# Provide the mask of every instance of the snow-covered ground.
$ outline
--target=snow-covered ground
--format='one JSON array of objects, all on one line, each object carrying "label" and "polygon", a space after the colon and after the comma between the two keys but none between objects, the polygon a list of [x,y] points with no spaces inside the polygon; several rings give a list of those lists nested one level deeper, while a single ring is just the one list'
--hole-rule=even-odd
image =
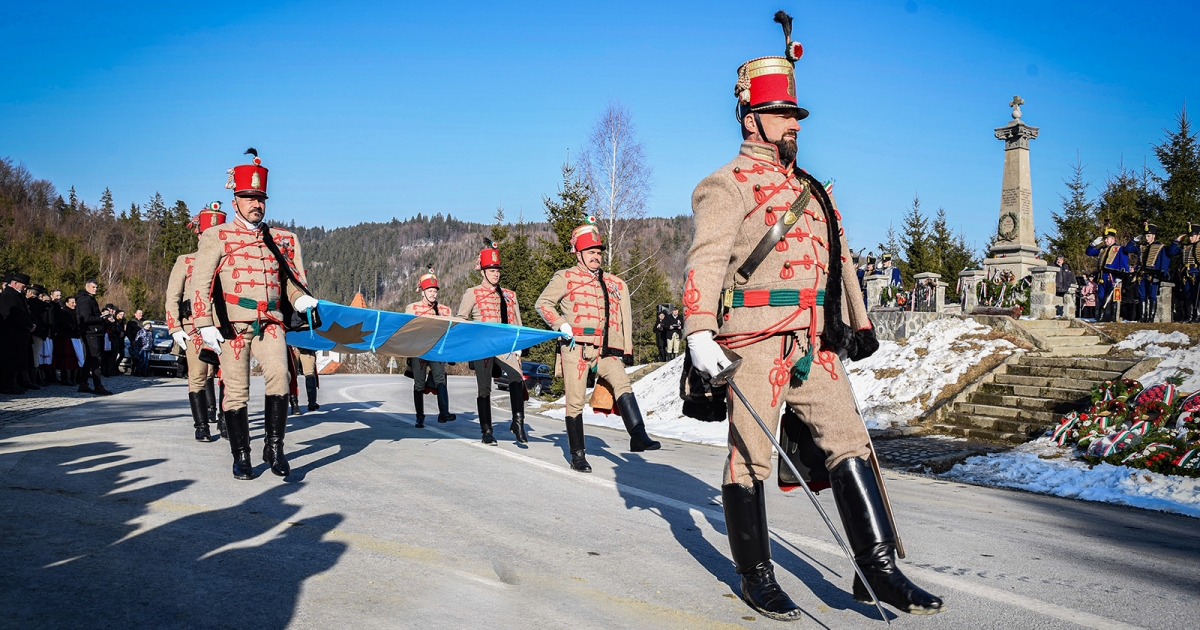
[{"label": "snow-covered ground", "polygon": [[1005,339],[983,339],[992,329],[971,319],[936,319],[922,328],[903,345],[890,341],[881,341],[879,350],[869,358],[858,362],[847,362],[846,367],[863,415],[870,428],[881,429],[907,424],[919,416],[934,402],[945,387],[955,384],[970,368],[993,354],[1008,355],[1018,348]]},{"label": "snow-covered ground", "polygon": [[[858,363],[847,362],[846,367],[869,428],[886,428],[907,423],[920,415],[946,386],[954,384],[971,367],[994,353],[1010,354],[1017,347],[1003,339],[982,339],[992,329],[969,319],[939,319],[927,325],[902,345],[884,340],[875,355]],[[659,437],[716,445],[726,445],[727,429],[726,423],[703,423],[682,415],[682,402],[678,396],[683,359],[682,355],[637,381],[633,387],[649,433]],[[620,417],[595,413],[585,406],[584,423],[615,428],[624,428]],[[546,416],[562,418],[566,413],[561,408],[545,412]]]},{"label": "snow-covered ground", "polygon": [[1138,330],[1116,345],[1117,350],[1134,350],[1137,356],[1161,357],[1165,358],[1154,370],[1137,380],[1147,387],[1165,382],[1167,378],[1178,375],[1184,380],[1178,387],[1179,391],[1192,392],[1200,390],[1200,345],[1192,341],[1187,334],[1177,330],[1168,334],[1153,330]]},{"label": "snow-covered ground", "polygon": [[1020,489],[1037,493],[1091,501],[1106,502],[1200,517],[1200,479],[1168,475],[1104,463],[1091,467],[1084,461],[1073,459],[1071,449],[1058,447],[1045,437],[1036,441],[1022,445],[1008,452],[971,457],[944,473],[942,477],[971,483]]},{"label": "snow-covered ground", "polygon": [[[648,432],[654,436],[690,442],[721,446],[725,446],[728,428],[725,422],[715,423],[701,422],[682,415],[682,402],[679,397],[679,384],[682,371],[683,359],[681,355],[632,384],[633,389],[644,418]],[[623,420],[615,415],[606,415],[593,412],[590,407],[585,405],[584,423],[624,430]],[[543,413],[547,417],[561,418],[565,417],[565,409],[560,407]],[[565,399],[558,399],[557,404],[564,405]]]}]

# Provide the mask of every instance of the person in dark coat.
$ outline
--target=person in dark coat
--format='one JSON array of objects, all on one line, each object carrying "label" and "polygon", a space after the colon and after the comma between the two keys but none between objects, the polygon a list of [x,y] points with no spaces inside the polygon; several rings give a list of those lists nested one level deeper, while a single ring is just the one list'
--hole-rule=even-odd
[{"label": "person in dark coat", "polygon": [[[82,337],[85,354],[85,362],[80,375],[78,391],[82,393],[94,393],[98,395],[108,395],[112,393],[104,387],[101,380],[100,365],[108,321],[95,298],[98,288],[97,281],[90,279],[85,284],[85,288],[76,295],[76,315]],[[87,380],[90,375],[95,389],[88,387]]]},{"label": "person in dark coat", "polygon": [[30,315],[24,293],[30,279],[28,275],[19,272],[7,275],[2,279],[6,284],[0,294],[0,393],[12,395],[22,395],[27,389],[18,384],[19,375],[24,377],[27,370],[31,369],[33,361],[31,341],[31,334],[36,327]]},{"label": "person in dark coat", "polygon": [[101,366],[101,373],[104,378],[111,378],[116,372],[117,358],[123,349],[117,343],[118,338],[123,334],[123,327],[119,334],[115,329],[117,325],[115,317],[116,307],[110,303],[105,305],[102,314],[105,319]]},{"label": "person in dark coat", "polygon": [[127,356],[130,360],[132,365],[136,365],[137,357],[136,352],[133,350],[132,345],[142,327],[144,313],[142,309],[136,309],[132,318],[127,321],[125,331],[125,336],[129,346],[127,349]]},{"label": "person in dark coat", "polygon": [[45,287],[33,283],[25,290],[27,306],[35,327],[31,334],[31,342],[32,364],[28,374],[29,381],[40,388],[47,386],[41,367],[43,363],[43,353],[45,340],[49,337],[48,310],[48,303],[43,301],[46,291]]},{"label": "person in dark coat", "polygon": [[666,311],[660,310],[657,316],[657,320],[655,324],[655,333],[656,345],[658,350],[660,362],[666,362],[667,358],[666,353],[666,349],[668,330],[668,324],[666,320]]},{"label": "person in dark coat", "polygon": [[1059,270],[1056,274],[1056,286],[1055,290],[1058,301],[1056,308],[1056,312],[1057,316],[1063,316],[1065,303],[1063,301],[1068,292],[1068,289],[1076,284],[1076,277],[1073,271],[1065,260],[1064,256],[1058,254],[1054,264]]},{"label": "person in dark coat", "polygon": [[112,333],[114,336],[114,343],[117,351],[115,376],[122,374],[122,360],[128,356],[127,326],[126,313],[122,310],[118,310],[114,321],[111,327]]}]

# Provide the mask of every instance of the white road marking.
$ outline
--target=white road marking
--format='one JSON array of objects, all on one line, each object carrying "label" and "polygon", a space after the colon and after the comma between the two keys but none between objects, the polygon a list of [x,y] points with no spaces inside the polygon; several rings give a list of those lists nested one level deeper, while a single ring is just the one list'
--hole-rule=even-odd
[{"label": "white road marking", "polygon": [[[968,594],[1097,630],[1138,630],[1140,627],[984,585],[905,563],[904,571],[911,576]],[[462,444],[507,457],[531,466],[562,475],[576,481],[631,495],[688,513],[694,518],[699,517],[724,522],[724,513],[697,506],[675,499],[591,475],[580,474],[567,468],[504,449],[486,445],[476,441],[462,439],[459,435],[426,424],[425,430]],[[843,559],[846,555],[838,545],[776,528],[771,528],[775,535],[795,545],[817,550]],[[349,390],[370,385],[356,385],[342,388],[338,391],[340,396],[365,408],[370,412],[383,414],[406,423],[416,424],[399,413],[385,411],[380,407],[372,407],[348,394]]]}]

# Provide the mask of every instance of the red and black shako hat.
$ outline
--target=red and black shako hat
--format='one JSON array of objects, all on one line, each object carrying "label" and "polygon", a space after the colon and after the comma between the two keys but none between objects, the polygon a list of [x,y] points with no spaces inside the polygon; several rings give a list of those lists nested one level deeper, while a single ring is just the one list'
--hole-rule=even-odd
[{"label": "red and black shako hat", "polygon": [[789,111],[795,112],[799,121],[809,116],[808,110],[799,106],[797,99],[794,66],[803,53],[802,44],[791,40],[792,18],[783,11],[778,11],[773,19],[782,26],[785,37],[785,57],[772,56],[756,58],[746,62],[739,67],[735,93],[739,103],[736,110],[739,122],[748,112]]}]

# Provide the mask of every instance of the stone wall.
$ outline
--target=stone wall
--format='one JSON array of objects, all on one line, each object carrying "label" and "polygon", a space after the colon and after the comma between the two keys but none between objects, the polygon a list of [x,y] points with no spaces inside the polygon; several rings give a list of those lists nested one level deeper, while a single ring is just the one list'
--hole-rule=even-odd
[{"label": "stone wall", "polygon": [[961,318],[961,315],[948,314],[944,313],[916,312],[896,310],[876,310],[869,313],[869,317],[875,329],[877,338],[881,340],[894,341],[912,336],[917,331],[929,323],[937,319],[948,318]]}]

